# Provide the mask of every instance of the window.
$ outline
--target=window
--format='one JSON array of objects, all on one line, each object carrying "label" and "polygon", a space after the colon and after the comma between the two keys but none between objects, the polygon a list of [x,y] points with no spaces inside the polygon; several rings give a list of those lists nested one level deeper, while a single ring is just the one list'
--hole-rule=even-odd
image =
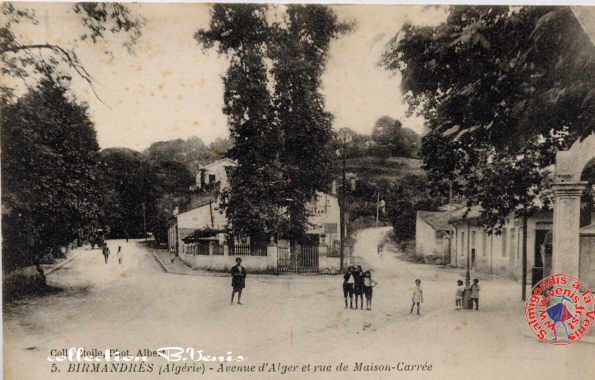
[{"label": "window", "polygon": [[460,255],[463,256],[464,254],[464,247],[465,237],[465,233],[463,232],[461,232],[461,244]]},{"label": "window", "polygon": [[484,230],[484,232],[482,234],[482,255],[485,256],[486,256],[487,252],[487,235]]}]

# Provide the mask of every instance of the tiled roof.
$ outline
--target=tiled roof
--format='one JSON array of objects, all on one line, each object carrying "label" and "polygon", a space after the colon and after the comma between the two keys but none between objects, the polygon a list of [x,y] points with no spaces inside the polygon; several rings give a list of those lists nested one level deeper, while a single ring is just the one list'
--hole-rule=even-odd
[{"label": "tiled roof", "polygon": [[446,231],[450,229],[448,223],[450,215],[447,211],[418,211],[418,216],[434,229],[434,230],[439,231]]},{"label": "tiled roof", "polygon": [[460,208],[449,213],[449,217],[448,222],[450,223],[467,220],[472,220],[478,218],[481,214],[482,207],[478,206],[472,206],[470,210],[466,207]]}]

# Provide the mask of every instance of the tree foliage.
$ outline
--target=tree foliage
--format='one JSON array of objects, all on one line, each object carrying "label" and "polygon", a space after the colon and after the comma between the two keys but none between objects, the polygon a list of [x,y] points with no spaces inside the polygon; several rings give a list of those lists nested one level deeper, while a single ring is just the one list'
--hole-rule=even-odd
[{"label": "tree foliage", "polygon": [[2,114],[2,195],[3,215],[2,226],[4,267],[9,270],[15,267],[38,263],[40,258],[49,251],[73,241],[86,226],[92,223],[98,218],[101,199],[98,189],[97,170],[97,156],[98,146],[93,123],[89,120],[87,106],[71,98],[66,91],[49,77],[43,80],[15,103],[4,107]]},{"label": "tree foliage", "polygon": [[[94,81],[92,75],[87,71],[74,50],[68,47],[46,42],[36,43],[31,43],[20,38],[14,29],[20,24],[25,23],[32,25],[39,25],[34,9],[18,6],[10,2],[5,2],[0,5],[2,16],[0,26],[0,62],[2,66],[1,75],[8,77],[25,79],[31,76],[38,76],[41,69],[42,76],[47,74],[46,67],[55,68],[59,63],[63,63],[90,85],[91,89],[95,92],[93,85]],[[129,5],[114,2],[104,3],[73,3],[72,8],[74,13],[80,16],[85,32],[80,36],[81,40],[90,39],[95,43],[99,39],[104,39],[109,34],[124,34],[129,38],[125,40],[124,45],[130,52],[135,42],[139,39],[146,20],[131,10]],[[14,100],[14,88],[3,84],[0,87],[0,105]],[[44,51],[51,54],[46,60],[33,53],[38,51]]]},{"label": "tree foliage", "polygon": [[376,121],[371,137],[375,144],[373,148],[377,156],[389,156],[416,157],[421,145],[421,139],[419,135],[411,129],[403,127],[401,122],[388,116],[383,116]]},{"label": "tree foliage", "polygon": [[433,194],[426,177],[417,175],[407,175],[398,182],[391,185],[386,192],[386,209],[388,218],[391,223],[396,238],[400,241],[406,241],[414,238],[416,229],[416,216],[417,210],[436,211],[440,205],[444,202],[444,198]]},{"label": "tree foliage", "polygon": [[384,68],[402,71],[401,88],[407,99],[411,110],[425,116],[431,133],[424,137],[422,151],[425,167],[433,184],[443,192],[449,184],[471,204],[480,204],[483,209],[483,220],[487,227],[498,226],[511,211],[529,213],[537,206],[547,206],[547,199],[538,199],[547,177],[547,167],[553,163],[556,151],[566,147],[574,140],[592,133],[595,108],[595,50],[568,7],[523,7],[515,10],[505,6],[495,7],[452,6],[445,23],[435,27],[404,26],[399,35],[391,41],[383,58]]},{"label": "tree foliage", "polygon": [[100,174],[103,199],[99,225],[109,230],[109,237],[116,238],[138,237],[144,234],[145,224],[148,231],[153,232],[154,236],[158,242],[166,241],[169,220],[173,215],[173,210],[188,201],[187,196],[188,189],[194,182],[194,177],[182,163],[165,159],[150,160],[139,152],[123,148],[112,148],[101,151],[102,170]]},{"label": "tree foliage", "polygon": [[[338,21],[336,15],[327,7],[315,5],[291,5],[286,7],[280,20],[274,23],[267,18],[267,5],[226,5],[218,4],[213,7],[209,29],[199,31],[195,38],[206,48],[216,47],[219,53],[227,54],[230,64],[224,79],[224,112],[228,117],[233,146],[226,154],[239,164],[230,177],[231,188],[223,197],[228,219],[235,234],[256,235],[264,233],[283,233],[295,237],[304,234],[306,221],[305,203],[313,197],[316,191],[326,189],[332,153],[325,149],[331,138],[331,116],[324,108],[324,100],[319,90],[331,41],[350,27]],[[284,218],[284,210],[288,210],[291,219]]]}]

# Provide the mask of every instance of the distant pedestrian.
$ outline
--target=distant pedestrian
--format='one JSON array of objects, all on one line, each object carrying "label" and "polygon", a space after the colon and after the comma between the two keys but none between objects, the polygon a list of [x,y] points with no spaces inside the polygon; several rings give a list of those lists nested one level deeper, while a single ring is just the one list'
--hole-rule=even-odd
[{"label": "distant pedestrian", "polygon": [[354,277],[354,283],[355,305],[355,309],[358,310],[358,298],[360,301],[360,309],[364,310],[363,309],[364,276],[364,274],[361,266],[359,264],[356,269],[353,273]]},{"label": "distant pedestrian", "polygon": [[373,280],[371,276],[371,272],[369,270],[364,273],[364,293],[366,300],[366,308],[367,310],[371,310],[372,306],[372,301],[373,289],[377,284],[377,282]]},{"label": "distant pedestrian", "polygon": [[473,280],[473,284],[471,287],[471,298],[472,304],[471,306],[472,308],[474,303],[475,305],[475,310],[479,311],[479,295],[480,289],[479,282],[478,278]]},{"label": "distant pedestrian", "polygon": [[382,256],[383,250],[383,244],[382,246],[381,244],[377,246],[377,250],[378,256]]},{"label": "distant pedestrian", "polygon": [[118,260],[118,263],[121,264],[122,264],[123,260],[123,256],[122,247],[120,246],[118,246],[117,256]]},{"label": "distant pedestrian", "polygon": [[105,260],[105,264],[109,263],[108,262],[108,260],[110,253],[110,251],[108,245],[105,243],[103,243],[103,247],[102,252]]},{"label": "distant pedestrian", "polygon": [[415,283],[415,287],[412,294],[412,304],[411,308],[410,313],[413,313],[414,307],[417,307],[417,314],[420,315],[420,303],[423,303],[423,291],[421,288],[421,280],[416,278]]},{"label": "distant pedestrian", "polygon": [[345,274],[344,273],[343,290],[345,305],[346,310],[348,306],[347,300],[349,296],[349,307],[353,309],[353,302],[354,284],[353,267],[349,266]]},{"label": "distant pedestrian", "polygon": [[245,285],[246,272],[245,268],[241,264],[242,259],[238,257],[236,260],[236,265],[231,269],[232,283],[232,287],[231,304],[233,304],[234,297],[235,293],[238,293],[237,304],[241,304],[241,298],[242,290],[244,289]]},{"label": "distant pedestrian", "polygon": [[463,281],[459,280],[457,280],[456,300],[456,309],[459,310],[463,308],[463,300],[464,292]]}]

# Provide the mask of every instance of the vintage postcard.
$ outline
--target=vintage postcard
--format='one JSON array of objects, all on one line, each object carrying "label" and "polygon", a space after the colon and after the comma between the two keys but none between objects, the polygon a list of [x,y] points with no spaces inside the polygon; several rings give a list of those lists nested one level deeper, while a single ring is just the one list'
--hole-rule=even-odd
[{"label": "vintage postcard", "polygon": [[0,20],[0,63],[3,379],[249,379],[306,378],[333,379],[590,379],[595,372],[595,207],[595,6],[254,3],[2,2]]}]

